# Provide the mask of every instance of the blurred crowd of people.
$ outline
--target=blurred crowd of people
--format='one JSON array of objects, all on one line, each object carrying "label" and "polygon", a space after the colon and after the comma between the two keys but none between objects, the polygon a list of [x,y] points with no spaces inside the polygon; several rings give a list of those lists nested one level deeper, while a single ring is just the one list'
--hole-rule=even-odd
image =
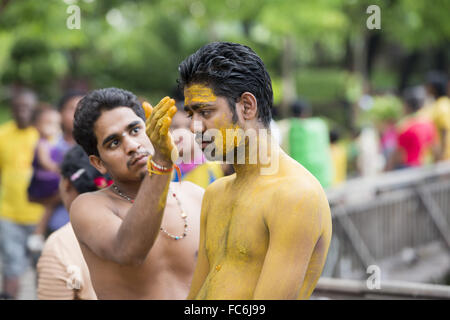
[{"label": "blurred crowd of people", "polygon": [[35,92],[25,88],[15,88],[11,94],[11,108],[12,120],[0,125],[0,166],[1,184],[0,207],[0,250],[2,258],[2,298],[11,299],[17,298],[20,282],[20,278],[28,269],[30,254],[35,265],[45,239],[49,234],[66,224],[69,220],[69,215],[61,200],[59,189],[60,173],[60,166],[66,152],[76,144],[72,136],[73,118],[76,105],[85,93],[78,91],[69,91],[61,99],[56,108],[46,103],[40,103]]},{"label": "blurred crowd of people", "polygon": [[[450,117],[449,80],[445,73],[433,71],[428,73],[423,85],[406,88],[399,96],[389,94],[371,97],[365,96],[364,102],[371,101],[366,109],[373,107],[373,99],[388,97],[383,101],[385,110],[377,112],[383,116],[375,116],[375,113],[369,113],[369,119],[357,129],[349,131],[346,136],[344,131],[327,123],[326,119],[312,116],[312,109],[307,101],[299,99],[290,105],[291,118],[278,120],[276,124],[281,136],[281,145],[284,151],[310,171],[320,182],[324,188],[334,187],[344,182],[351,177],[376,175],[382,172],[425,165],[450,160]],[[396,101],[400,106],[400,111],[395,113]]]}]

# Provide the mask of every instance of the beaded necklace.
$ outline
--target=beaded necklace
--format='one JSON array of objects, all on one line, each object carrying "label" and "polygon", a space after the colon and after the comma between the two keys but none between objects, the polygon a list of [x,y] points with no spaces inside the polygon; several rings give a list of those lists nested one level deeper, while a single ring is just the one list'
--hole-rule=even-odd
[{"label": "beaded necklace", "polygon": [[[171,238],[175,240],[180,240],[186,237],[188,229],[187,219],[187,215],[184,211],[183,209],[180,201],[176,195],[171,189],[169,185],[169,191],[176,201],[178,206],[180,210],[180,215],[183,220],[184,224],[184,231],[182,235],[181,236],[177,236],[170,233],[162,227],[160,228],[160,232],[161,231]],[[134,203],[134,199],[133,199],[122,193],[118,187],[114,184],[112,186],[114,190],[115,190],[117,194],[131,203]]]}]

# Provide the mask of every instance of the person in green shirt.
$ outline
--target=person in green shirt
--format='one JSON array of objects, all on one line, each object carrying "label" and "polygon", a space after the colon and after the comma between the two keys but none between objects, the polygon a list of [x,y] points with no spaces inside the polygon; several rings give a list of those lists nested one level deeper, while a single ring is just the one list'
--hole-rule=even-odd
[{"label": "person in green shirt", "polygon": [[290,124],[288,134],[289,144],[289,155],[303,166],[319,180],[323,188],[327,188],[331,185],[333,177],[333,170],[330,150],[329,131],[325,121],[317,117],[311,117],[311,109],[309,103],[300,99],[291,104],[291,111],[293,116],[290,120]]}]

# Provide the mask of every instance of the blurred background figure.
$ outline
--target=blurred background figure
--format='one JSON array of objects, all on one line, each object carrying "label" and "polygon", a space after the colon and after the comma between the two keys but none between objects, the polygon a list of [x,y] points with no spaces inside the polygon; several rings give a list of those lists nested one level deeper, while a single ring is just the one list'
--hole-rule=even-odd
[{"label": "blurred background figure", "polygon": [[426,156],[431,154],[436,145],[436,138],[437,136],[435,127],[432,121],[428,118],[420,115],[419,110],[423,107],[426,97],[425,90],[421,87],[414,87],[405,89],[404,98],[404,111],[405,115],[400,121],[397,126],[397,147],[396,151],[392,153],[387,165],[387,170],[398,169],[409,167],[413,167],[422,165],[426,163]]},{"label": "blurred background figure", "polygon": [[330,144],[331,156],[333,167],[333,176],[331,185],[336,186],[346,181],[347,177],[347,153],[348,155],[347,146],[341,141],[341,134],[339,130],[335,129],[330,130],[329,137],[330,135]]},{"label": "blurred background figure", "polygon": [[[77,104],[84,96],[84,92],[77,90],[68,90],[60,99],[58,103],[59,123],[58,134],[52,138],[51,156],[53,161],[53,165],[56,171],[59,171],[59,167],[66,152],[76,144],[72,135],[74,114]],[[69,222],[69,215],[67,210],[61,201],[60,194],[57,192],[47,197],[40,196],[39,198],[35,197],[34,201],[38,201],[46,206],[49,210],[44,214],[35,231],[35,237],[36,245],[40,242],[52,232],[63,226]],[[59,173],[57,178],[55,172],[47,174],[54,177],[53,187],[56,191],[59,180]],[[34,249],[38,250],[39,246]],[[35,167],[35,174],[37,170]]]},{"label": "blurred background figure", "polygon": [[305,100],[296,100],[291,106],[291,112],[293,116],[289,122],[289,128],[287,137],[289,148],[288,154],[302,165],[311,173],[316,177],[324,188],[328,187],[332,184],[333,172],[332,163],[330,150],[329,133],[327,125],[321,118],[315,117],[311,117],[311,106]]},{"label": "blurred background figure", "polygon": [[396,125],[403,113],[402,101],[396,96],[390,93],[377,95],[373,98],[373,104],[368,112],[370,119],[366,122],[370,123],[373,122],[379,134],[380,150],[384,160],[384,165],[385,165],[397,148],[397,130]]},{"label": "blurred background figure", "polygon": [[32,164],[35,147],[39,139],[39,132],[31,124],[32,116],[38,102],[36,94],[28,89],[19,89],[13,92],[11,106],[12,120],[0,126],[0,174],[1,184],[0,207],[0,251],[2,259],[2,272],[3,282],[1,298],[8,299],[17,299],[21,276],[27,271],[29,264],[29,253],[27,249],[27,239],[33,232],[43,213],[44,208],[40,205],[28,202],[27,190],[32,174]]},{"label": "blurred background figure", "polygon": [[[76,144],[72,135],[74,112],[79,101],[84,97],[85,93],[84,91],[76,90],[72,89],[65,92],[58,102],[58,109],[61,115],[61,124],[62,132],[57,141],[55,147],[63,157],[66,152]],[[47,234],[56,230],[69,222],[69,216],[68,212],[61,201],[58,206],[56,206],[48,220],[47,229]],[[58,164],[60,164],[63,158],[62,157]]]},{"label": "blurred background figure", "polygon": [[72,134],[73,128],[73,124],[74,114],[78,103],[84,96],[86,92],[80,90],[72,89],[65,92],[58,102],[58,109],[61,115],[62,123],[62,135],[59,140],[58,144],[63,153],[67,152],[68,150],[76,144]]},{"label": "blurred background figure", "polygon": [[36,110],[32,120],[35,127],[39,131],[40,138],[35,149],[34,159],[32,164],[33,168],[33,175],[28,190],[28,194],[30,201],[41,203],[45,208],[45,212],[40,222],[37,226],[34,233],[34,237],[30,239],[31,246],[32,251],[41,251],[48,220],[55,207],[59,202],[58,183],[59,185],[59,164],[63,156],[55,146],[60,135],[61,131],[61,117],[59,112],[48,105],[43,105]]},{"label": "blurred background figure", "polygon": [[[43,300],[93,300],[97,299],[92,286],[88,269],[72,227],[69,222],[48,237],[41,255],[37,264],[38,281],[37,290],[38,299]],[[92,192],[108,185],[107,176],[103,176],[94,168],[90,165],[88,157],[78,144],[67,152],[61,164],[61,180],[59,184],[59,189],[62,201],[66,209],[69,209],[72,202],[78,195],[87,192]]]},{"label": "blurred background figure", "polygon": [[383,169],[385,165],[385,161],[380,151],[380,143],[379,136],[377,131],[374,127],[369,125],[362,128],[358,136],[355,141],[357,149],[357,165],[360,176],[374,176],[380,173]]},{"label": "blurred background figure", "polygon": [[431,120],[434,124],[437,130],[439,143],[437,151],[435,154],[435,161],[446,161],[450,160],[450,100],[448,96],[448,77],[445,73],[437,71],[431,71],[427,74],[426,81],[426,87],[429,100],[427,104],[423,109],[421,114]]}]

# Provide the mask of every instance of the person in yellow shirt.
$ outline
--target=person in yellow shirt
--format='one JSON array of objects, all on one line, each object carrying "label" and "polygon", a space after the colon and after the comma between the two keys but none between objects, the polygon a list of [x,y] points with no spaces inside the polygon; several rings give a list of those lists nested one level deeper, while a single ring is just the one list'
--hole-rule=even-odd
[{"label": "person in yellow shirt", "polygon": [[347,149],[345,145],[340,141],[340,133],[336,130],[331,130],[329,135],[330,137],[330,149],[333,167],[333,175],[332,186],[338,185],[346,181],[347,177]]},{"label": "person in yellow shirt", "polygon": [[444,73],[433,71],[428,74],[426,87],[428,95],[432,96],[433,102],[424,107],[420,115],[432,120],[438,132],[439,142],[439,146],[435,154],[435,161],[450,161],[450,100],[447,91],[447,84],[448,80],[446,75]]},{"label": "person in yellow shirt", "polygon": [[32,233],[36,224],[40,219],[43,213],[43,206],[28,202],[27,190],[32,174],[32,163],[35,147],[39,137],[37,130],[30,125],[32,115],[37,104],[37,98],[33,92],[27,89],[21,89],[13,95],[12,104],[12,112],[13,120],[0,126],[0,246],[2,260],[3,291],[0,298],[7,299],[16,299],[18,293],[20,276],[26,271],[29,261],[27,253],[27,240]]}]

